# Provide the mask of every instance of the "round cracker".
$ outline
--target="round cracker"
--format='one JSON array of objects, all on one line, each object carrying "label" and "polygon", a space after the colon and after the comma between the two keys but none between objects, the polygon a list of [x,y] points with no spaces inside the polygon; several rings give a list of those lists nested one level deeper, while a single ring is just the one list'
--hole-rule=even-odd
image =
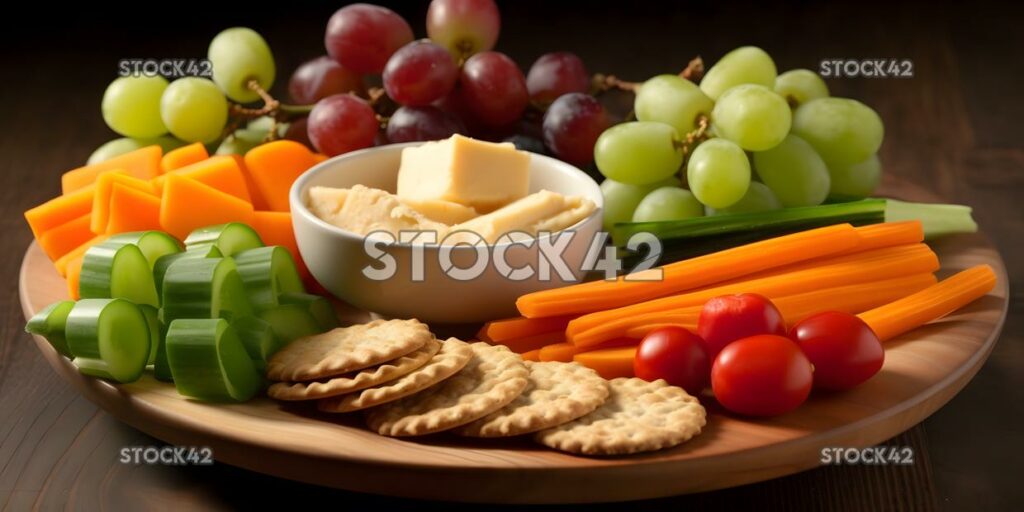
[{"label": "round cracker", "polygon": [[687,393],[681,388],[668,385],[663,379],[650,382],[637,378],[617,378],[609,382],[610,394],[604,404],[589,414],[568,423],[538,432],[534,437],[538,442],[552,448],[568,452],[586,455],[618,455],[657,450],[678,445],[699,434],[706,421],[706,412],[697,399]]},{"label": "round cracker", "polygon": [[513,400],[526,388],[529,373],[520,356],[512,352],[506,347],[477,342],[469,345],[474,355],[462,370],[437,385],[415,394],[370,410],[367,416],[367,422],[370,428],[383,435],[394,436],[411,436],[424,435],[459,427],[500,409]]},{"label": "round cracker", "polygon": [[500,410],[490,414],[459,429],[457,434],[474,437],[504,437],[526,434],[557,426],[585,415],[599,407],[609,395],[607,381],[591,369],[577,363],[555,362],[539,362],[525,361],[529,373],[528,386],[519,396]]},{"label": "round cracker", "polygon": [[426,325],[416,320],[375,320],[368,323],[334,329],[324,333],[294,340],[272,356],[267,366],[267,378],[274,381],[311,381],[344,374],[377,365],[402,357],[425,346],[433,337]]},{"label": "round cracker", "polygon": [[452,338],[440,344],[440,350],[423,366],[393,381],[352,393],[317,401],[317,408],[323,412],[340,413],[356,411],[395,401],[428,388],[444,380],[458,372],[469,362],[474,354],[468,343]]},{"label": "round cracker", "polygon": [[280,382],[272,384],[267,392],[270,397],[281,400],[308,400],[332,397],[360,390],[391,381],[409,373],[426,364],[440,350],[441,342],[432,340],[421,348],[397,359],[372,367],[320,381],[304,382]]}]

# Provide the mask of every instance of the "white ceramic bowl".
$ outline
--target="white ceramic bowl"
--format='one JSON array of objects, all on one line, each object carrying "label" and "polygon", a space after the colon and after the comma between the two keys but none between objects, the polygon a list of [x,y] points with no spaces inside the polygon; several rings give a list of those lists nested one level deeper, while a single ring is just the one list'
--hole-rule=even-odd
[{"label": "white ceramic bowl", "polygon": [[[594,237],[601,227],[602,194],[597,184],[582,171],[571,165],[550,157],[532,154],[530,168],[530,193],[544,189],[568,195],[579,195],[591,199],[598,207],[591,215],[568,229],[572,236],[561,257],[573,274],[573,280],[562,280],[555,271],[544,281],[536,271],[531,277],[516,281],[506,278],[493,263],[493,256],[479,276],[469,280],[459,280],[444,271],[437,246],[415,247],[408,244],[392,243],[379,246],[395,260],[395,276],[385,280],[374,280],[363,274],[366,267],[380,268],[382,264],[367,254],[363,236],[338,228],[316,217],[306,205],[308,191],[312,186],[350,187],[358,184],[395,192],[402,148],[420,144],[410,143],[385,146],[358,151],[332,158],[310,169],[296,180],[289,193],[294,228],[299,250],[312,275],[329,291],[349,304],[387,317],[416,318],[426,322],[452,324],[478,322],[516,315],[515,300],[526,293],[562,286],[581,278],[583,262]],[[538,270],[540,258],[538,242],[528,247],[520,244],[506,244],[505,260],[511,268],[520,268],[528,264]],[[451,262],[460,268],[471,268],[477,260],[478,253],[473,247],[457,246],[451,249]],[[423,254],[423,280],[412,280],[412,258],[421,250]]]}]

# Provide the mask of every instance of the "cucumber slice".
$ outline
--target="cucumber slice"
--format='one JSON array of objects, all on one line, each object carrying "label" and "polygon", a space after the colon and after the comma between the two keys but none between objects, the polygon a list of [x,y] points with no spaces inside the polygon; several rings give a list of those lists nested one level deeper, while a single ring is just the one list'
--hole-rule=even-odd
[{"label": "cucumber slice", "polygon": [[267,360],[283,345],[275,335],[269,323],[255,316],[244,316],[234,320],[232,324],[258,372],[262,375],[265,373]]},{"label": "cucumber slice", "polygon": [[217,247],[225,257],[232,257],[239,252],[265,246],[258,233],[253,228],[246,224],[238,222],[232,222],[224,224],[211,226],[198,229],[189,234],[185,240],[186,249],[198,248],[204,246],[213,245]]},{"label": "cucumber slice", "polygon": [[283,293],[304,292],[304,287],[294,262],[288,250],[280,246],[270,246],[247,250],[234,255],[234,259],[247,293],[253,305],[259,309],[263,309],[279,305],[278,296]]},{"label": "cucumber slice", "polygon": [[181,258],[170,265],[164,278],[163,287],[163,322],[168,325],[177,319],[211,319],[221,317],[229,319],[234,317],[253,314],[252,308],[234,262],[231,258]]},{"label": "cucumber slice", "polygon": [[162,296],[162,287],[164,278],[167,270],[172,263],[180,259],[189,258],[219,258],[223,256],[219,249],[216,246],[208,245],[181,252],[165,255],[157,259],[153,267],[154,282],[159,296]]},{"label": "cucumber slice", "polygon": [[159,318],[159,309],[148,305],[138,305],[146,319],[150,334],[150,350],[147,365],[154,365],[158,354],[163,331],[162,324]]},{"label": "cucumber slice", "polygon": [[317,334],[324,332],[308,309],[302,305],[292,304],[284,304],[260,311],[259,317],[270,325],[275,335],[283,346],[298,338]]},{"label": "cucumber slice", "polygon": [[123,298],[138,304],[147,304],[158,308],[160,303],[149,262],[138,246],[114,242],[104,242],[88,249],[84,256],[79,283],[79,293],[81,298]]},{"label": "cucumber slice", "polygon": [[187,397],[207,401],[232,401],[243,402],[253,397],[262,386],[262,378],[253,365],[252,361],[234,329],[224,319],[177,319],[170,323],[166,338],[168,363],[178,392]]},{"label": "cucumber slice", "polygon": [[330,330],[339,326],[336,312],[330,301],[323,296],[305,293],[282,293],[279,297],[280,304],[295,304],[303,306],[307,309],[316,321],[322,331]]},{"label": "cucumber slice", "polygon": [[61,355],[71,357],[71,353],[68,347],[65,335],[65,326],[68,315],[75,303],[69,299],[51,304],[33,316],[27,323],[25,330],[30,333],[44,337]]},{"label": "cucumber slice", "polygon": [[167,382],[173,382],[171,371],[167,361],[166,344],[167,323],[163,321],[163,310],[161,309],[158,314],[158,319],[160,323],[159,341],[155,357],[153,363],[154,376],[157,380]]},{"label": "cucumber slice", "polygon": [[104,298],[100,299],[83,299],[77,302],[68,314],[65,331],[69,350],[75,358],[73,362],[83,374],[109,379],[124,383],[136,381],[141,375],[149,359],[151,336],[148,320],[140,308],[128,300]]},{"label": "cucumber slice", "polygon": [[182,251],[180,243],[173,237],[167,233],[160,231],[152,230],[150,231],[145,231],[122,233],[113,236],[104,241],[107,243],[118,243],[124,245],[130,244],[138,246],[149,263],[151,269],[159,259],[165,255],[178,253]]}]

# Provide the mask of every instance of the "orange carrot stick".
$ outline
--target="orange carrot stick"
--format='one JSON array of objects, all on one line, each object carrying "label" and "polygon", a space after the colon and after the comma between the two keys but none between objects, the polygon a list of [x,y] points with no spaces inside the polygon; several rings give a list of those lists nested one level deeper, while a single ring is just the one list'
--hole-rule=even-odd
[{"label": "orange carrot stick", "polygon": [[563,343],[565,340],[564,332],[559,330],[520,338],[516,338],[497,341],[487,341],[494,345],[502,345],[506,346],[512,351],[520,354],[552,344]]},{"label": "orange carrot stick", "polygon": [[[860,242],[860,236],[850,224],[839,224],[774,238],[667,265],[663,267],[621,277],[614,281],[597,281],[527,294],[518,299],[517,306],[523,315],[530,318],[585,313],[619,307],[729,280],[757,272],[823,256],[842,253],[855,248]],[[637,279],[657,277],[659,271],[663,272],[661,281],[642,281]]]},{"label": "orange carrot stick", "polygon": [[640,339],[624,338],[618,338],[620,339],[610,340],[593,347],[582,347],[569,343],[558,343],[545,346],[539,350],[539,361],[553,361],[568,362],[572,361],[574,356],[579,353],[618,347],[634,347],[641,341]]},{"label": "orange carrot stick", "polygon": [[634,376],[633,363],[637,347],[619,347],[579,353],[572,357],[574,361],[593,369],[605,379],[612,379],[620,377],[630,377]]},{"label": "orange carrot stick", "polygon": [[107,235],[99,235],[84,243],[62,256],[54,262],[55,268],[62,277],[67,277],[68,269],[68,265],[76,259],[80,259],[89,248],[103,241],[107,238]]},{"label": "orange carrot stick", "polygon": [[166,173],[199,162],[210,157],[204,145],[199,142],[187,145],[177,148],[163,155],[161,162],[161,172]]},{"label": "orange carrot stick", "polygon": [[520,354],[524,361],[531,361],[538,362],[540,361],[539,357],[540,349],[536,349]]},{"label": "orange carrot stick", "polygon": [[722,295],[741,293],[756,293],[771,297],[785,296],[819,289],[898,277],[918,273],[933,272],[939,269],[939,262],[933,251],[925,244],[913,244],[871,250],[851,256],[846,256],[820,261],[817,265],[787,273],[776,274],[749,280],[741,279],[712,287],[653,300],[625,307],[584,315],[569,322],[566,331],[569,339],[575,342],[577,336],[588,331],[614,330],[617,321],[652,312],[677,310],[686,307],[702,305],[710,299]]},{"label": "orange carrot stick", "polygon": [[563,330],[573,317],[569,316],[532,319],[517,317],[491,321],[484,324],[477,335],[479,339],[487,341],[496,341],[533,336],[539,334]]},{"label": "orange carrot stick", "polygon": [[978,265],[958,273],[936,284],[900,299],[862,313],[858,316],[866,322],[883,341],[890,339],[924,324],[942,317],[985,295],[993,289],[996,283],[996,276],[991,267],[987,265]]}]

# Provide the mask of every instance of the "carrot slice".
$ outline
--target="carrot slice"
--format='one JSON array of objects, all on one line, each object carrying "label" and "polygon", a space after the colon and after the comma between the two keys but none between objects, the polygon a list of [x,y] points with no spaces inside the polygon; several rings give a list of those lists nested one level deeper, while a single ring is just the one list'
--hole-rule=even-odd
[{"label": "carrot slice", "polygon": [[74,258],[68,262],[66,279],[68,292],[69,297],[73,300],[77,300],[80,298],[79,289],[80,276],[84,257],[84,253]]},{"label": "carrot slice", "polygon": [[62,175],[62,192],[66,194],[83,188],[95,182],[98,176],[115,169],[122,169],[128,174],[142,180],[149,180],[160,174],[160,164],[162,156],[162,149],[157,145],[152,145],[118,156],[102,162],[81,167],[67,172]]},{"label": "carrot slice", "polygon": [[90,185],[68,194],[59,196],[24,212],[24,216],[29,225],[34,237],[38,239],[45,232],[58,226],[90,213],[93,203],[94,186]]},{"label": "carrot slice", "polygon": [[860,318],[866,322],[883,341],[890,339],[924,324],[942,317],[989,293],[994,288],[997,278],[990,265],[978,265],[958,273],[936,284],[912,294],[860,314]]},{"label": "carrot slice", "polygon": [[599,374],[606,379],[612,379],[622,377],[634,377],[633,362],[637,348],[636,346],[627,347],[611,348],[579,353],[573,356],[574,361],[595,370]]},{"label": "carrot slice", "polygon": [[640,340],[631,338],[620,338],[606,341],[597,346],[591,347],[582,347],[569,343],[557,343],[545,346],[540,349],[539,355],[540,361],[553,361],[570,362],[576,354],[597,350],[620,347],[634,347],[639,344]]},{"label": "carrot slice", "polygon": [[330,157],[324,154],[320,153],[314,153],[313,155],[315,163],[320,163],[329,159]]},{"label": "carrot slice", "polygon": [[255,182],[252,178],[251,174],[245,164],[243,155],[231,154],[230,157],[233,158],[241,171],[249,193],[251,201],[255,209],[261,211],[265,211],[270,210],[270,208]]},{"label": "carrot slice", "polygon": [[86,214],[45,232],[37,240],[40,246],[52,261],[56,262],[59,258],[95,237],[90,228],[90,214]]},{"label": "carrot slice", "polygon": [[59,274],[63,277],[67,277],[68,264],[85,253],[89,248],[105,240],[108,237],[105,235],[98,235],[84,243],[62,256],[54,262],[54,265]]},{"label": "carrot slice", "polygon": [[520,354],[521,358],[525,361],[531,361],[538,362],[540,361],[539,356],[540,349],[535,349],[530,351]]},{"label": "carrot slice", "polygon": [[111,192],[109,208],[109,218],[106,228],[107,235],[126,232],[160,229],[160,220],[161,198],[153,194],[117,183],[115,183]]},{"label": "carrot slice", "polygon": [[289,211],[289,193],[292,183],[304,172],[317,163],[313,153],[301,143],[288,140],[279,140],[258,146],[245,154],[245,164],[252,179],[271,210],[280,211]]},{"label": "carrot slice", "polygon": [[553,344],[556,344],[565,342],[565,335],[563,331],[559,330],[557,331],[547,332],[521,338],[516,338],[497,341],[487,341],[493,345],[503,345],[507,347],[512,351],[520,354],[526,352]]},{"label": "carrot slice", "polygon": [[113,187],[116,184],[135,189],[152,195],[156,193],[156,189],[150,181],[142,180],[126,174],[106,173],[99,175],[95,183],[95,193],[93,194],[91,226],[92,233],[99,234],[108,233],[107,226],[109,218],[109,209]]},{"label": "carrot slice", "polygon": [[657,279],[657,268],[621,277],[614,281],[597,281],[527,294],[517,300],[518,311],[528,318],[586,313],[619,307],[733,279],[757,272],[823,256],[842,253],[855,248],[861,241],[855,228],[848,224],[841,224],[806,231],[758,242],[663,266],[662,281],[639,281],[643,277]]},{"label": "carrot slice", "polygon": [[569,316],[530,319],[523,317],[516,317],[492,321],[484,324],[477,335],[479,339],[487,341],[499,341],[508,339],[521,338],[563,329],[573,317]]},{"label": "carrot slice", "polygon": [[888,222],[863,226],[856,228],[861,240],[857,248],[858,251],[864,251],[886,247],[909,244],[913,244],[923,242],[924,238],[923,224],[919,221],[902,221],[900,222]]},{"label": "carrot slice", "polygon": [[183,146],[170,151],[162,157],[161,164],[161,172],[166,173],[190,165],[209,158],[206,148],[201,142],[195,143]]},{"label": "carrot slice", "polygon": [[244,176],[235,159],[225,155],[218,155],[178,169],[153,180],[159,194],[167,177],[171,174],[176,174],[187,177],[248,202],[252,202]]},{"label": "carrot slice", "polygon": [[175,173],[167,174],[163,190],[159,220],[162,228],[179,239],[183,239],[193,230],[201,227],[235,221],[251,224],[254,214],[251,204],[236,197],[194,180]]},{"label": "carrot slice", "polygon": [[738,280],[712,287],[658,299],[620,308],[584,315],[569,322],[565,332],[573,343],[586,345],[588,337],[598,336],[602,339],[624,335],[619,325],[628,324],[637,315],[661,311],[671,311],[692,306],[701,306],[710,299],[718,296],[739,293],[757,293],[771,298],[812,291],[818,289],[874,281],[920,273],[930,273],[939,269],[939,261],[933,251],[925,244],[915,244],[878,249],[822,261],[813,267],[747,280]]}]

